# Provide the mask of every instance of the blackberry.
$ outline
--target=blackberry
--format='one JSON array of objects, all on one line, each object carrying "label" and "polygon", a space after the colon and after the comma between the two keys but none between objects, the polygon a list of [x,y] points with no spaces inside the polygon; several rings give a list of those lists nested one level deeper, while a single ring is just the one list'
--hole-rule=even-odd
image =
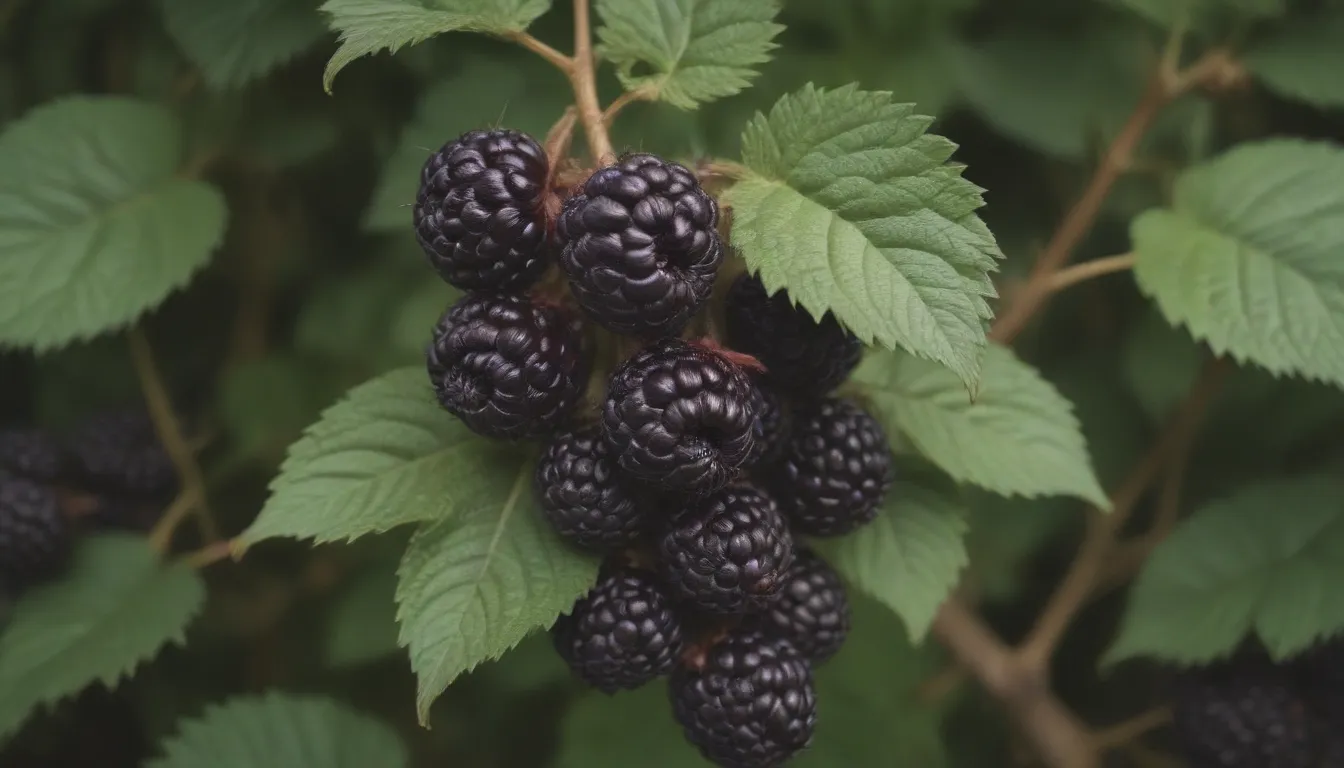
[{"label": "blackberry", "polygon": [[542,208],[549,165],[544,151],[529,135],[513,130],[474,131],[464,134],[429,157],[422,169],[421,182],[413,215],[417,240],[444,281],[465,290],[518,290],[539,278],[546,268],[547,237],[545,217]]},{"label": "blackberry", "polygon": [[814,665],[830,659],[842,646],[849,630],[851,618],[850,608],[844,586],[838,574],[820,557],[808,549],[797,553],[792,565],[784,575],[780,598],[755,620],[761,630],[785,639]]},{"label": "blackberry", "polygon": [[548,446],[537,465],[535,486],[542,510],[556,531],[565,539],[581,547],[598,550],[613,550],[633,544],[644,529],[646,508],[618,478],[614,463],[610,460],[606,443],[597,427],[586,427],[558,435]]},{"label": "blackberry", "polygon": [[1319,722],[1315,719],[1283,670],[1265,663],[1237,661],[1192,671],[1179,680],[1173,708],[1174,726],[1178,742],[1193,766],[1204,768],[1316,768],[1328,744]]},{"label": "blackberry", "polygon": [[534,303],[526,297],[497,294],[469,294],[448,310],[435,327],[433,343],[427,353],[427,369],[440,404],[472,430],[484,436],[510,439],[537,436],[560,426],[583,395],[589,370],[580,321],[558,307]]},{"label": "blackberry", "polygon": [[859,339],[842,328],[829,312],[818,323],[805,309],[795,306],[783,290],[770,296],[758,277],[744,273],[735,280],[728,292],[725,304],[725,328],[729,345],[737,350],[755,357],[766,367],[766,380],[779,390],[800,398],[823,397],[845,380],[860,361],[864,346]]},{"label": "blackberry", "polygon": [[671,671],[682,649],[682,629],[671,600],[650,574],[629,568],[605,567],[596,585],[576,603],[571,613],[560,618],[553,629],[553,639],[558,652],[581,679],[606,693],[639,687]]},{"label": "blackberry", "polygon": [[753,449],[744,465],[753,469],[769,467],[779,460],[787,444],[792,428],[792,412],[773,389],[758,385],[752,388],[751,397],[752,407],[755,413],[755,419],[753,429]]},{"label": "blackberry", "polygon": [[852,531],[873,518],[893,480],[893,468],[885,434],[875,419],[851,402],[828,398],[798,417],[791,440],[774,478],[773,488],[795,531],[814,536],[838,536]]},{"label": "blackberry", "polygon": [[61,512],[55,491],[25,479],[0,474],[0,586],[21,588],[56,576],[67,562],[72,544],[69,524]]},{"label": "blackberry", "polygon": [[751,407],[751,384],[743,371],[720,354],[675,338],[660,341],[631,357],[613,373],[602,412],[602,426],[611,451],[621,469],[632,477],[666,490],[705,494],[726,486],[751,454],[756,416]]},{"label": "blackberry", "polygon": [[599,324],[617,333],[646,337],[673,335],[680,331],[710,295],[724,253],[717,229],[718,205],[701,187],[693,172],[681,165],[649,154],[631,154],[615,164],[595,171],[563,208],[556,226],[561,247],[560,262],[578,302]]},{"label": "blackberry", "polygon": [[30,480],[48,484],[57,482],[64,474],[64,455],[59,442],[45,431],[36,429],[10,429],[0,431],[0,469]]},{"label": "blackberry", "polygon": [[711,496],[691,502],[672,516],[657,542],[657,557],[663,578],[675,594],[700,609],[714,613],[730,614],[759,611],[767,607],[778,598],[794,556],[792,536],[774,500],[762,491],[747,485],[736,485],[725,489]]},{"label": "blackberry", "polygon": [[151,417],[143,408],[125,407],[101,413],[87,420],[70,438],[69,449],[86,490],[112,495],[126,494],[156,499],[168,498],[175,491],[178,482],[173,462],[159,440]]},{"label": "blackberry", "polygon": [[686,737],[708,759],[725,768],[776,768],[810,745],[816,721],[816,704],[810,666],[789,643],[754,632],[737,632],[708,650],[701,668],[679,667],[672,672],[669,689],[674,715],[683,728]]}]

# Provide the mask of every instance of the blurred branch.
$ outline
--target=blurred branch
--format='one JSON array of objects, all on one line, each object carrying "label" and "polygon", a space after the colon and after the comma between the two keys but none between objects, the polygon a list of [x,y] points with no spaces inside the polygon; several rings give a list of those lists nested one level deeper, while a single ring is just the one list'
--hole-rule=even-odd
[{"label": "blurred branch", "polygon": [[1093,260],[1059,270],[1052,276],[1049,288],[1051,293],[1059,292],[1081,282],[1114,273],[1133,269],[1137,257],[1132,252]]},{"label": "blurred branch", "polygon": [[1171,722],[1172,716],[1171,711],[1164,706],[1141,714],[1133,718],[1099,731],[1093,737],[1094,746],[1099,752],[1104,752],[1128,745],[1151,731],[1161,728]]},{"label": "blurred branch", "polygon": [[194,570],[199,570],[228,558],[232,553],[232,541],[224,540],[211,543],[194,552],[187,554],[181,560]]}]

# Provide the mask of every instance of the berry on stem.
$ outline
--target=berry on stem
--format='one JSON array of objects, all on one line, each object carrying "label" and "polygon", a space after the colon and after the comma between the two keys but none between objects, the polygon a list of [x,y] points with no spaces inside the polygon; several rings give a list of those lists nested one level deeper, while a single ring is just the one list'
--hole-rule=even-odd
[{"label": "berry on stem", "polygon": [[0,474],[0,587],[22,588],[56,576],[65,565],[71,550],[72,538],[69,524],[61,512],[56,494],[53,490],[25,479]]},{"label": "berry on stem", "polygon": [[56,483],[64,473],[64,454],[58,441],[45,431],[36,429],[9,429],[0,431],[0,471],[7,471],[19,477],[42,483]]},{"label": "berry on stem", "polygon": [[644,530],[646,519],[646,508],[621,481],[609,456],[607,444],[597,427],[590,426],[559,434],[548,446],[538,462],[535,486],[542,511],[561,537],[581,547],[600,551],[617,549],[633,544]]},{"label": "berry on stem", "polygon": [[576,603],[570,614],[560,618],[553,629],[553,639],[558,652],[581,679],[606,693],[637,688],[671,671],[682,649],[682,629],[671,599],[650,573],[629,568],[605,566],[596,585]]},{"label": "berry on stem", "polygon": [[845,534],[872,520],[894,479],[890,450],[883,430],[875,419],[850,401],[828,398],[797,416],[793,435],[773,479],[772,487],[795,530],[812,536],[836,536]]},{"label": "berry on stem", "polygon": [[810,745],[816,721],[816,704],[810,666],[789,643],[753,631],[737,631],[708,650],[700,668],[677,667],[672,674],[668,688],[675,718],[682,726],[686,737],[707,758],[723,768],[776,768]]},{"label": "berry on stem", "polygon": [[498,294],[469,294],[448,310],[435,327],[432,344],[427,353],[427,369],[440,404],[472,430],[487,437],[514,439],[542,435],[562,425],[582,396],[588,375],[588,363],[580,321],[559,307],[535,303],[526,297]]},{"label": "berry on stem", "polygon": [[773,465],[779,460],[787,446],[792,429],[793,414],[789,407],[773,389],[758,382],[752,389],[751,400],[755,416],[753,431],[754,441],[752,452],[745,463],[746,467],[754,470],[767,468]]},{"label": "berry on stem", "polygon": [[171,458],[159,440],[152,418],[144,408],[127,407],[102,413],[91,418],[70,438],[69,448],[84,485],[89,490],[111,495],[128,495],[157,499],[170,497],[178,485],[176,470]]},{"label": "berry on stem", "polygon": [[557,234],[562,247],[560,263],[581,306],[601,325],[617,333],[650,338],[678,333],[709,297],[724,253],[717,230],[718,206],[687,167],[647,154],[630,154],[616,164],[595,171],[564,206],[557,223]]},{"label": "berry on stem", "polygon": [[677,596],[703,611],[724,614],[754,612],[764,609],[778,598],[793,558],[793,538],[774,500],[764,492],[748,485],[734,485],[703,499],[693,500],[671,517],[657,542],[657,557],[663,578]]},{"label": "berry on stem", "polygon": [[632,356],[613,373],[602,412],[602,426],[611,451],[621,469],[635,478],[666,490],[706,495],[727,485],[746,462],[752,450],[755,415],[751,405],[751,384],[743,371],[716,352],[675,338],[662,340]]},{"label": "berry on stem", "polygon": [[842,646],[850,629],[851,613],[845,589],[840,577],[820,556],[809,550],[798,552],[791,566],[784,575],[780,598],[755,620],[761,630],[786,640],[813,664],[819,664],[831,658]]},{"label": "berry on stem", "polygon": [[532,137],[514,130],[470,131],[431,155],[422,169],[421,182],[414,211],[414,225],[418,241],[442,279],[463,290],[520,290],[535,281],[547,269],[547,226],[542,209],[549,166],[544,150]]}]

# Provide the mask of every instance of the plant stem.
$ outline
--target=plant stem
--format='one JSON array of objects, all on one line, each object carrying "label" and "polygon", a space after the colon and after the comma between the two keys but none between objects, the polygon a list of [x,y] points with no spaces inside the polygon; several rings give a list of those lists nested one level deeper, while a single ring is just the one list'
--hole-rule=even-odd
[{"label": "plant stem", "polygon": [[1135,253],[1128,253],[1093,260],[1059,270],[1052,276],[1049,288],[1051,293],[1059,292],[1076,284],[1098,277],[1133,269],[1136,259]]},{"label": "plant stem", "polygon": [[505,38],[539,55],[569,77],[574,69],[574,60],[547,44],[522,30],[505,33]]},{"label": "plant stem", "polygon": [[573,5],[575,43],[573,65],[569,73],[580,121],[583,125],[593,159],[599,166],[608,164],[614,160],[614,154],[604,119],[596,88],[595,64],[593,52],[589,0],[574,0]]},{"label": "plant stem", "polygon": [[1152,731],[1171,723],[1172,713],[1167,707],[1161,707],[1149,711],[1123,722],[1097,732],[1093,738],[1095,748],[1102,752],[1124,746]]},{"label": "plant stem", "polygon": [[652,90],[637,89],[631,91],[627,91],[608,105],[602,116],[604,125],[609,127],[624,108],[637,101],[653,99],[655,94]]},{"label": "plant stem", "polygon": [[214,542],[184,556],[182,561],[192,568],[198,570],[228,558],[232,555],[232,542],[227,540]]},{"label": "plant stem", "polygon": [[194,492],[184,489],[173,501],[160,517],[150,532],[148,539],[150,545],[154,550],[162,555],[167,553],[170,548],[173,534],[181,523],[197,506],[199,499]]}]

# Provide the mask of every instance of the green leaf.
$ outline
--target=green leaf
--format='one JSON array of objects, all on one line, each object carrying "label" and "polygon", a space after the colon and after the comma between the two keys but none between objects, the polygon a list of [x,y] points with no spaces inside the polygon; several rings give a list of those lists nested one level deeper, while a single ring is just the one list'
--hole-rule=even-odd
[{"label": "green leaf", "polygon": [[303,431],[340,392],[334,391],[320,370],[295,357],[276,354],[262,359],[242,363],[226,372],[220,382],[219,395],[219,414],[241,453],[248,455],[270,450],[280,450]]},{"label": "green leaf", "polygon": [[394,53],[402,48],[450,31],[465,31],[498,34],[523,30],[551,7],[551,0],[327,0],[320,8],[329,16],[330,26],[339,33],[340,46],[328,63],[324,75],[324,88],[330,93],[336,74],[355,59],[384,50]]},{"label": "green leaf", "polygon": [[996,344],[988,346],[979,395],[973,401],[957,378],[947,369],[899,352],[871,352],[855,374],[889,431],[902,433],[924,455],[953,478],[1008,496],[1071,495],[1104,507],[1109,503],[1095,475],[1085,439],[1071,404],[1033,368],[1019,360],[1008,348]]},{"label": "green leaf", "polygon": [[[597,9],[604,23],[598,30],[602,55],[616,65],[618,77],[625,89],[653,91],[659,98],[683,109],[695,109],[699,104],[738,93],[748,87],[757,74],[755,67],[768,61],[770,52],[775,46],[773,39],[784,28],[773,21],[779,10],[778,0],[600,0]],[[649,75],[636,72],[651,69]]]},{"label": "green leaf", "polygon": [[328,664],[339,667],[355,666],[378,660],[393,654],[399,651],[395,599],[397,576],[395,562],[378,562],[369,566],[357,576],[353,583],[334,603],[328,631],[326,659]]},{"label": "green leaf", "polygon": [[555,768],[627,768],[636,764],[643,768],[703,768],[706,763],[684,737],[679,726],[672,716],[665,685],[651,684],[634,691],[624,691],[611,696],[589,691],[567,711],[561,732],[561,743]]},{"label": "green leaf", "polygon": [[270,538],[287,537],[326,542],[352,539],[410,523],[439,521],[453,514],[473,512],[502,484],[507,488],[512,476],[502,480],[498,465],[508,448],[476,436],[438,405],[422,367],[397,370],[352,389],[345,399],[328,409],[292,447],[271,487],[271,495],[256,521],[239,538],[248,545]]},{"label": "green leaf", "polygon": [[417,708],[423,723],[432,703],[454,679],[483,661],[500,657],[535,629],[548,626],[594,583],[600,561],[567,547],[546,524],[532,495],[533,462],[501,457],[475,471],[488,479],[454,517],[421,528],[413,537],[401,562],[397,592],[400,643],[410,651],[411,665],[418,678]]},{"label": "green leaf", "polygon": [[209,86],[219,89],[237,88],[269,73],[307,50],[326,34],[326,25],[317,10],[317,0],[233,0],[221,3],[214,0],[160,0],[166,28],[186,56],[194,63]]},{"label": "green leaf", "polygon": [[975,212],[983,205],[980,189],[962,178],[962,166],[947,163],[956,145],[926,131],[932,119],[913,114],[909,105],[894,104],[890,93],[861,91],[851,85],[830,91],[809,86],[780,100],[768,116],[758,113],[743,133],[743,156],[750,173],[724,195],[723,202],[732,208],[732,242],[772,293],[786,288],[791,299],[818,318],[828,311],[863,341],[904,348],[917,356],[948,365],[968,387],[977,383],[987,321],[992,315],[986,298],[996,295],[989,274],[1003,254]]},{"label": "green leaf", "polygon": [[0,134],[0,346],[28,346],[43,352],[130,324],[182,286],[207,262],[224,234],[226,214],[223,196],[210,185],[180,176],[182,136],[178,122],[166,108],[122,97],[71,97],[37,107]]},{"label": "green leaf", "polygon": [[1344,484],[1334,477],[1309,477],[1258,484],[1201,508],[1156,549],[1135,583],[1119,636],[1106,658],[1108,663],[1143,655],[1179,663],[1202,663],[1229,656],[1251,631],[1277,660],[1294,656],[1320,639],[1344,630],[1344,594],[1338,587],[1344,579]]},{"label": "green leaf", "polygon": [[208,709],[200,718],[183,723],[178,734],[163,745],[163,756],[147,764],[147,768],[340,768],[405,768],[410,765],[408,753],[397,734],[389,726],[329,699],[272,692],[261,697],[240,697]]},{"label": "green leaf", "polygon": [[1295,19],[1253,45],[1244,56],[1244,64],[1271,89],[1287,97],[1301,100],[1323,107],[1344,107],[1344,82],[1337,76],[1344,68],[1344,9],[1333,9],[1313,17]]},{"label": "green leaf", "polygon": [[77,545],[69,572],[60,581],[33,588],[18,601],[9,622],[0,633],[0,738],[14,731],[35,707],[52,704],[98,681],[111,689],[170,642],[181,642],[187,625],[203,606],[206,591],[197,573],[185,565],[162,566],[143,538],[117,534],[87,536]]},{"label": "green leaf", "polygon": [[1337,257],[1344,244],[1344,191],[1336,181],[1344,171],[1344,150],[1328,144],[1291,140],[1274,140],[1244,145],[1183,174],[1175,186],[1172,208],[1149,211],[1133,222],[1132,233],[1137,255],[1135,274],[1141,289],[1154,299],[1169,322],[1184,325],[1217,352],[1259,365],[1276,374],[1295,373],[1344,386],[1344,262]]},{"label": "green leaf", "polygon": [[966,530],[966,508],[955,486],[939,473],[909,458],[897,463],[896,481],[888,493],[879,517],[859,531],[824,545],[828,560],[856,587],[872,595],[901,617],[912,640],[921,642],[939,608],[956,583],[967,561],[964,537]]}]

